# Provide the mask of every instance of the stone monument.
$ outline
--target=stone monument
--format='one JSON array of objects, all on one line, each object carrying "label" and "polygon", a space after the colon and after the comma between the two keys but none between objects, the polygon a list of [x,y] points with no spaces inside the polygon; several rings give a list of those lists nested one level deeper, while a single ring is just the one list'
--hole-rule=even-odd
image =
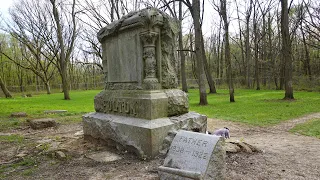
[{"label": "stone monument", "polygon": [[94,98],[94,105],[96,112],[87,114],[83,116],[83,125],[85,137],[91,137],[106,141],[108,145],[115,146],[119,149],[132,151],[141,157],[146,158],[152,158],[156,156],[161,152],[165,153],[178,129],[191,130],[195,128],[203,132],[206,130],[206,116],[201,115],[196,113],[188,112],[188,97],[183,91],[176,89],[177,85],[175,50],[175,35],[178,29],[175,21],[162,11],[152,8],[147,8],[136,12],[132,12],[124,16],[119,20],[114,22],[103,28],[98,33],[98,38],[102,45],[103,54],[103,68],[105,76],[105,89]]},{"label": "stone monument", "polygon": [[225,163],[226,152],[223,148],[224,138],[219,136],[180,130],[176,135],[173,140],[166,158],[165,158],[163,166],[159,166],[159,174],[160,180],[187,180],[191,179],[206,180],[221,180],[225,179]]}]

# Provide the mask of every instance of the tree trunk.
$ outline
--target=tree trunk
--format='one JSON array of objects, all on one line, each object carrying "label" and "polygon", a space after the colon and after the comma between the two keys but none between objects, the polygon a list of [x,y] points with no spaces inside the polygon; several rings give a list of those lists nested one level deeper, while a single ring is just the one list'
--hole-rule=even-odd
[{"label": "tree trunk", "polygon": [[283,59],[285,63],[285,95],[284,99],[294,99],[293,93],[292,80],[292,60],[291,43],[289,31],[288,3],[288,0],[281,0],[281,8],[282,6],[281,15],[281,24],[282,44],[282,53]]},{"label": "tree trunk", "polygon": [[[279,56],[280,60],[280,64],[279,79],[279,90],[283,90],[285,79],[284,81],[285,72],[284,74],[285,70],[285,63],[282,55],[283,55],[281,51]],[[282,27],[281,22],[279,24],[279,21],[281,21],[281,19],[279,20],[278,18],[278,23],[277,22],[278,26],[277,24],[278,32],[279,34],[283,32],[281,32]],[[279,42],[278,43],[280,47],[280,44],[282,44],[280,36],[278,38]],[[277,13],[277,17],[279,17],[278,15]]]},{"label": "tree trunk", "polygon": [[[181,77],[182,89],[184,92],[188,92],[187,81],[186,82],[186,77],[185,54],[183,51],[180,51],[179,54],[180,54],[181,72]],[[182,50],[183,48],[183,43],[182,26],[182,18],[183,20],[182,13],[182,3],[180,0],[179,5],[179,23],[180,27],[179,36],[179,49]]]},{"label": "tree trunk", "polygon": [[197,62],[197,66],[199,86],[200,100],[199,105],[206,105],[208,104],[207,100],[207,96],[205,84],[205,80],[206,76],[204,72],[203,62],[202,58],[203,58],[202,46],[201,43],[203,43],[201,40],[202,31],[200,23],[200,1],[198,0],[192,0],[192,7],[191,11],[193,19],[195,34],[195,49]]},{"label": "tree trunk", "polygon": [[67,61],[65,47],[63,39],[62,30],[63,32],[62,27],[60,22],[60,18],[57,7],[56,6],[55,0],[50,0],[52,4],[52,7],[54,19],[57,27],[57,35],[59,46],[60,52],[60,56],[58,59],[60,67],[60,73],[62,81],[62,90],[64,94],[64,99],[66,100],[70,100],[69,89],[69,85],[67,71]]},{"label": "tree trunk", "polygon": [[272,46],[272,22],[270,13],[269,12],[268,19],[268,38],[269,54],[269,59],[271,63],[271,69],[272,67],[271,73],[272,73],[271,77],[273,78],[276,88],[277,89],[278,89],[277,72],[276,62],[273,54],[273,50],[274,48]]},{"label": "tree trunk", "polygon": [[304,49],[305,53],[305,57],[304,66],[306,74],[307,75],[309,76],[309,79],[311,82],[312,78],[310,63],[310,58],[309,51],[305,36],[305,32],[303,31],[302,24],[301,27],[300,27],[303,39]]},{"label": "tree trunk", "polygon": [[7,89],[5,84],[1,76],[0,77],[0,86],[6,98],[12,98],[12,96],[8,89]]},{"label": "tree trunk", "polygon": [[226,68],[228,86],[229,88],[230,102],[235,102],[234,95],[234,91],[232,75],[231,57],[230,53],[229,36],[229,32],[228,28],[229,24],[228,19],[227,20],[226,0],[220,0],[221,10],[220,14],[223,19],[224,24],[225,36],[225,56],[226,64],[227,70]]},{"label": "tree trunk", "polygon": [[253,21],[253,25],[254,41],[254,53],[255,69],[255,76],[256,86],[256,90],[260,90],[259,68],[258,54],[259,52],[259,46],[258,42],[259,34],[257,27],[256,7],[254,7]]},{"label": "tree trunk", "polygon": [[[221,64],[220,66],[221,62],[220,64],[221,61],[220,61],[222,58],[221,59],[222,55],[222,49],[220,43],[221,45],[221,26],[222,22],[220,19],[219,30],[218,38],[217,51],[217,66],[216,70],[217,68],[216,76],[219,80],[220,79],[219,81],[218,79],[218,82],[222,82],[221,81],[220,77],[220,68]],[[221,48],[221,52],[220,50]]]},{"label": "tree trunk", "polygon": [[207,79],[210,91],[209,93],[216,93],[216,90],[214,81],[210,72],[210,71],[207,59],[205,54],[204,41],[203,36],[201,33],[201,38],[202,44],[201,42],[202,53],[203,51],[202,55],[203,59],[202,57],[205,72]]},{"label": "tree trunk", "polygon": [[47,94],[51,94],[51,93],[50,83],[49,82],[45,82],[45,83]]},{"label": "tree trunk", "polygon": [[267,67],[266,56],[267,52],[266,43],[266,19],[265,14],[263,11],[262,21],[263,19],[262,32],[262,42],[261,57],[262,63],[260,63],[261,67],[260,75],[262,76],[262,80],[263,86],[266,86],[267,82]]},{"label": "tree trunk", "polygon": [[246,68],[246,72],[247,88],[251,88],[250,71],[251,56],[250,41],[250,27],[249,25],[250,19],[252,8],[253,0],[250,0],[249,8],[246,13],[246,22],[245,39],[245,48]]},{"label": "tree trunk", "polygon": [[242,77],[243,78],[245,79],[241,80],[241,84],[245,85],[246,84],[245,80],[246,74],[245,67],[246,69],[245,60],[245,51],[243,43],[242,32],[243,34],[241,27],[241,20],[240,18],[238,5],[236,0],[235,0],[237,12],[237,16],[239,29],[239,38],[240,44],[241,54],[241,58],[243,65],[243,70],[244,68],[243,72],[240,73]]},{"label": "tree trunk", "polygon": [[[225,42],[224,41],[226,40],[223,40],[221,46],[221,50],[220,55],[221,53],[220,58],[220,79],[223,80],[224,78],[224,65],[225,55],[224,57],[225,53],[225,47],[224,49],[225,45]],[[222,38],[224,39],[224,37]]]}]

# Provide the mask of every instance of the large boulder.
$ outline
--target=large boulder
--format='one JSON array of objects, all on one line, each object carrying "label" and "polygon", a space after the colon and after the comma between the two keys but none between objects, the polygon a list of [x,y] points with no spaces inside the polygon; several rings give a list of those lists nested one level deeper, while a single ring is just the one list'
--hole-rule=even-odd
[{"label": "large boulder", "polygon": [[181,115],[187,113],[189,108],[188,98],[187,94],[183,91],[176,89],[171,89],[169,90],[165,90],[168,100],[168,116],[171,117],[169,116]]}]

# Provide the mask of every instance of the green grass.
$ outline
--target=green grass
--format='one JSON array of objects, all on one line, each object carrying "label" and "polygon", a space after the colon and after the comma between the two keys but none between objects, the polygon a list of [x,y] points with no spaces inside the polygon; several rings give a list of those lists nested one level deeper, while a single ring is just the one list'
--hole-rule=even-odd
[{"label": "green grass", "polygon": [[[240,89],[235,91],[235,103],[229,103],[228,90],[218,90],[218,94],[208,94],[208,99],[209,105],[205,106],[199,106],[199,91],[195,89],[191,89],[189,94],[190,111],[195,111],[206,115],[210,118],[216,118],[246,123],[252,125],[263,126],[276,124],[286,120],[298,117],[303,115],[320,111],[320,96],[319,92],[293,92],[296,100],[292,101],[283,101],[284,91],[264,90],[257,91],[253,90]],[[71,123],[81,121],[82,114],[94,111],[93,99],[101,90],[89,90],[87,91],[70,91],[71,100],[63,100],[63,94],[59,93],[48,95],[44,94],[40,95],[35,95],[29,98],[18,97],[11,99],[0,98],[0,130],[18,127],[28,119],[43,117],[55,117],[59,123]],[[28,118],[8,118],[11,113],[23,111],[28,114]],[[46,110],[60,110],[68,110],[66,114],[46,115],[42,112]]]},{"label": "green grass", "polygon": [[13,164],[3,165],[0,166],[0,179],[6,179],[7,176],[10,176],[10,174],[5,175],[4,173],[10,171],[12,171],[14,168],[14,173],[16,173],[20,174],[24,176],[28,176],[32,175],[35,170],[36,170],[37,162],[35,159],[36,158],[28,157],[26,158],[25,158],[21,161]]},{"label": "green grass", "polygon": [[308,136],[312,136],[316,137],[320,139],[320,119],[314,119],[305,123],[296,125],[295,127],[290,130],[290,132],[295,133],[297,133]]},{"label": "green grass", "polygon": [[12,134],[14,135],[0,135],[0,142],[7,142],[18,143],[22,143],[24,141],[24,137],[20,135]]},{"label": "green grass", "polygon": [[320,112],[320,96],[319,92],[294,92],[295,101],[286,101],[281,99],[284,97],[284,91],[264,90],[250,90],[240,89],[235,91],[235,103],[229,103],[229,95],[227,90],[218,90],[218,94],[208,94],[208,101],[209,105],[205,106],[199,106],[199,90],[190,90],[189,96],[190,110],[198,112],[206,115],[210,118],[216,118],[260,126],[274,125],[283,121],[291,119],[308,114],[316,112]]},{"label": "green grass", "polygon": [[[48,95],[46,94],[34,95],[30,97],[25,98],[20,96],[15,96],[12,99],[0,98],[0,131],[16,128],[26,123],[26,120],[29,119],[49,117],[56,118],[57,122],[66,124],[69,123],[80,122],[83,114],[94,111],[94,96],[98,94],[102,90],[90,90],[88,91],[70,91],[71,100],[63,100],[63,93],[57,93]],[[13,112],[26,112],[29,117],[23,118],[11,118],[10,115]],[[60,114],[44,114],[44,110],[67,110],[68,112]]]},{"label": "green grass", "polygon": [[45,110],[65,110],[69,111],[63,115],[72,115],[81,114],[94,111],[93,100],[94,96],[100,92],[100,90],[92,90],[88,91],[70,91],[71,100],[63,100],[63,94],[59,93],[47,95],[47,94],[38,95],[34,95],[31,97],[24,98],[20,96],[16,96],[12,99],[8,99],[2,98],[0,100],[0,106],[1,108],[0,113],[0,117],[7,117],[13,112],[17,112],[21,111],[25,112],[29,115],[33,116],[34,115],[42,115]]}]

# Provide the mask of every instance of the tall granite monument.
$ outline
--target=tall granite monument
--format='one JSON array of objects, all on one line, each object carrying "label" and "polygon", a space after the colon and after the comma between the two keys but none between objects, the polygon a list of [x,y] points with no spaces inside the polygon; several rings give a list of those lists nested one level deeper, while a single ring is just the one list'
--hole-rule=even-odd
[{"label": "tall granite monument", "polygon": [[178,129],[191,130],[198,130],[204,132],[206,129],[206,117],[197,113],[192,112],[188,112],[188,97],[183,91],[176,89],[177,85],[177,79],[175,53],[175,35],[178,31],[177,24],[173,19],[163,12],[153,8],[148,8],[140,11],[130,13],[124,16],[119,20],[114,22],[103,28],[98,33],[98,38],[102,45],[103,55],[103,66],[105,77],[105,89],[95,97],[94,104],[96,112],[87,114],[83,116],[83,125],[85,137],[91,137],[106,141],[108,145],[115,146],[121,150],[125,149],[131,151],[144,158],[152,158],[156,156],[161,152],[165,153]]}]

